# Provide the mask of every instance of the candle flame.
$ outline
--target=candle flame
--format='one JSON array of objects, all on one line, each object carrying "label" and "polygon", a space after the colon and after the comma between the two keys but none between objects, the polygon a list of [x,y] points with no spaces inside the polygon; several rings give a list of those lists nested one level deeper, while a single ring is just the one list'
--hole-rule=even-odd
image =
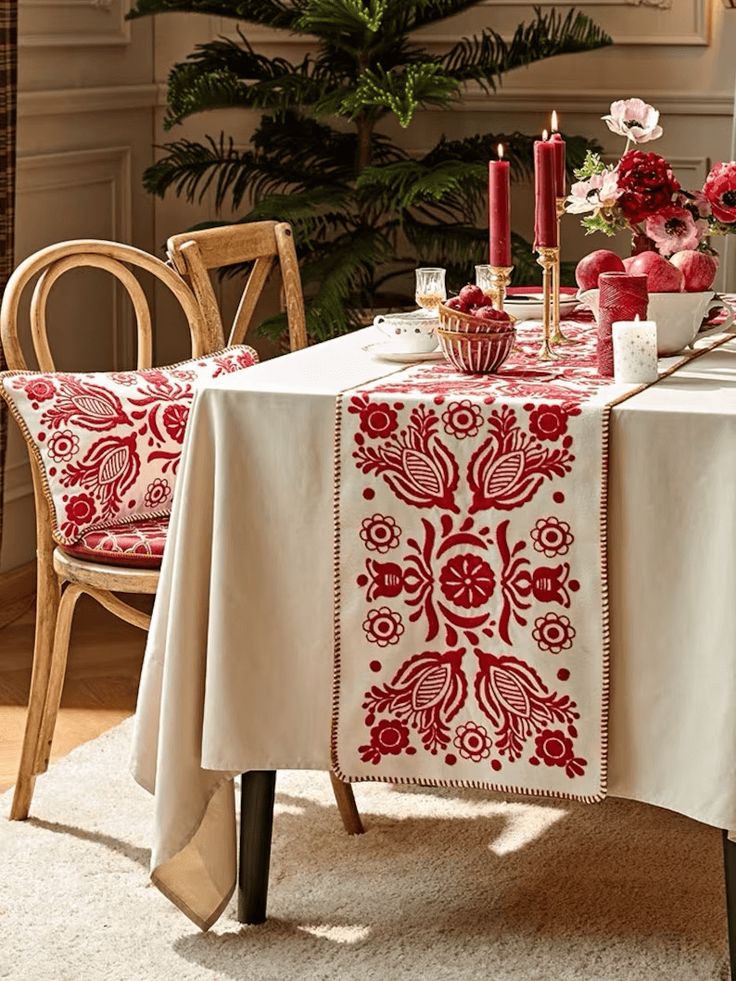
[{"label": "candle flame", "polygon": [[556,111],[557,110],[553,110],[551,116],[551,128],[554,133],[559,131],[558,119],[558,115]]},{"label": "candle flame", "polygon": [[542,136],[543,141],[548,141],[549,137],[548,131],[544,128]]},{"label": "candle flame", "polygon": [[499,143],[497,148],[498,158],[501,159],[504,157],[504,149],[503,144]]}]

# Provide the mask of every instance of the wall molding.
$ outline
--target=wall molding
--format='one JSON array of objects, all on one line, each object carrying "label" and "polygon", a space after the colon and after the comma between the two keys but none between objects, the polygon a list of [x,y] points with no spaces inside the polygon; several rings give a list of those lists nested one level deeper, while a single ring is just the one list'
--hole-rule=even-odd
[{"label": "wall molding", "polygon": [[18,99],[18,113],[20,118],[66,115],[94,112],[110,112],[141,109],[154,109],[159,103],[161,87],[153,83],[147,84],[86,87],[20,92]]},{"label": "wall molding", "polygon": [[[76,190],[97,185],[109,186],[111,238],[117,241],[130,242],[132,235],[132,151],[130,146],[110,146],[50,153],[21,154],[18,158],[17,192],[19,196],[46,191]],[[117,363],[128,364],[132,362],[132,310],[116,280],[113,310],[113,350]]]},{"label": "wall molding", "polygon": [[[20,9],[21,19],[19,25],[18,48],[99,47],[128,45],[131,39],[130,22],[125,19],[130,5],[128,0],[24,0]],[[90,12],[94,20],[106,16],[107,22],[98,24],[101,29],[86,30],[84,24],[89,22]],[[55,11],[60,30],[53,30]],[[38,29],[32,22],[41,21]]]},{"label": "wall molding", "polygon": [[[731,118],[734,113],[734,92],[719,93],[695,92],[649,91],[640,93],[640,97],[654,106],[664,115],[722,116]],[[540,93],[538,89],[501,89],[494,94],[488,94],[476,86],[468,86],[460,100],[448,108],[436,107],[427,107],[422,112],[476,112],[480,111],[517,112],[540,114]],[[588,89],[584,95],[563,89],[553,90],[549,89],[544,91],[544,105],[552,106],[568,115],[603,115],[613,98],[611,89]],[[162,82],[157,85],[156,106],[160,108],[167,106],[167,85]]]},{"label": "wall molding", "polygon": [[[611,23],[601,25],[609,32],[617,46],[687,46],[707,46],[711,43],[712,25],[712,0],[685,0],[693,6],[691,23],[679,31],[673,25],[676,15],[672,10],[672,0],[585,0],[584,7],[599,7],[603,16],[605,11],[611,11],[608,19]],[[247,33],[248,40],[255,45],[310,47],[310,39],[284,31],[273,31],[248,28]],[[426,46],[455,44],[461,36],[470,36],[480,30],[480,26],[473,28],[467,26],[453,33],[447,31],[435,33],[429,28],[421,28],[411,37]],[[635,12],[658,20],[652,27],[639,33],[625,34],[617,31],[616,12],[613,8]],[[483,0],[477,6],[491,8],[525,8],[525,13],[519,12],[520,18],[533,13],[534,2],[529,0]],[[224,36],[237,40],[237,33],[232,29],[233,19],[210,15],[211,36]],[[581,7],[581,0],[553,0],[556,7]],[[507,41],[512,35],[501,27],[499,31]]]}]

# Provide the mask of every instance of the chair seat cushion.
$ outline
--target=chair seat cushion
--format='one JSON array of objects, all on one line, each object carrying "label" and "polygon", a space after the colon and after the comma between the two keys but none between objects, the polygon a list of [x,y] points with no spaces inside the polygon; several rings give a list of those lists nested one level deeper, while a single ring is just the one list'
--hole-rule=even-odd
[{"label": "chair seat cushion", "polygon": [[0,396],[6,400],[38,466],[49,509],[54,541],[65,548],[83,541],[88,532],[166,517],[170,512],[187,420],[197,387],[222,376],[256,364],[257,354],[248,346],[239,346],[168,367],[128,371],[86,373],[14,371],[0,373]]},{"label": "chair seat cushion", "polygon": [[160,568],[168,529],[168,517],[116,525],[87,532],[76,544],[63,546],[62,550],[67,554],[81,559],[98,563],[150,569]]}]

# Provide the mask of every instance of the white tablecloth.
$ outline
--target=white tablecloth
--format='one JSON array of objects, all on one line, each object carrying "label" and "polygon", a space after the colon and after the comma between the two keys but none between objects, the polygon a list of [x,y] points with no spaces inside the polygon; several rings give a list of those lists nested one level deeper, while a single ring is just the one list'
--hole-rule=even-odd
[{"label": "white tablecloth", "polygon": [[[200,393],[192,410],[141,684],[133,759],[135,778],[156,795],[152,870],[155,883],[200,926],[210,925],[224,907],[236,881],[235,819],[231,775],[253,769],[329,769],[332,666],[332,440],[336,393],[386,373],[387,368],[361,350],[373,333],[362,332],[225,377]],[[732,504],[736,475],[736,342],[730,342],[614,408],[612,417],[609,546],[611,606],[611,677],[609,793],[672,809],[714,826],[736,828],[736,512]]]}]

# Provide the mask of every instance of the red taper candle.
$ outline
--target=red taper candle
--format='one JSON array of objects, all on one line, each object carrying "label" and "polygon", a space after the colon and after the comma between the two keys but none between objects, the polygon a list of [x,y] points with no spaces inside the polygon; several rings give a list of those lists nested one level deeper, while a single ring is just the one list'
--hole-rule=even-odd
[{"label": "red taper candle", "polygon": [[503,146],[499,143],[497,160],[489,162],[489,261],[491,266],[508,267],[512,266],[511,257],[510,196],[510,163],[503,159]]},{"label": "red taper candle", "polygon": [[551,140],[555,153],[555,162],[556,194],[557,198],[562,198],[566,197],[567,190],[566,169],[566,144],[564,139],[558,129],[558,119],[556,111],[552,112],[552,131]]},{"label": "red taper candle", "polygon": [[535,249],[557,247],[556,181],[555,170],[555,149],[545,130],[542,141],[535,141],[534,148],[535,188],[535,232],[534,245]]}]

